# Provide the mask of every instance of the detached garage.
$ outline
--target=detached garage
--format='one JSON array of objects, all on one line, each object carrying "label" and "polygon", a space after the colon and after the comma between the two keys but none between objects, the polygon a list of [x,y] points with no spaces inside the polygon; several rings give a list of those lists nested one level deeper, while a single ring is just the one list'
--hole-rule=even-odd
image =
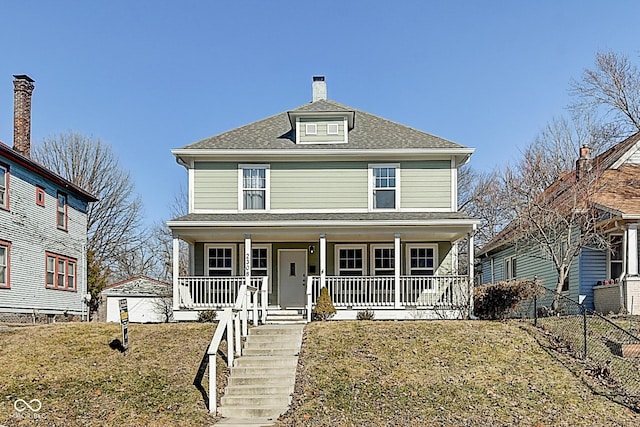
[{"label": "detached garage", "polygon": [[143,276],[138,276],[112,285],[106,288],[102,292],[103,300],[106,300],[106,322],[120,322],[119,300],[125,298],[127,302],[130,323],[161,323],[171,320],[172,312],[172,285]]}]

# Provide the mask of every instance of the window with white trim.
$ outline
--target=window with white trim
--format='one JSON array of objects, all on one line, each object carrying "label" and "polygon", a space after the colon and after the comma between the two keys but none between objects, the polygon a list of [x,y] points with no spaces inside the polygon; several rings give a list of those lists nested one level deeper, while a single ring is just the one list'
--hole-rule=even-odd
[{"label": "window with white trim", "polygon": [[384,246],[372,246],[371,258],[372,272],[373,276],[391,276],[395,274],[395,252],[393,246]]},{"label": "window with white trim", "polygon": [[618,279],[622,275],[623,267],[623,235],[610,235],[609,238],[608,264],[608,279]]},{"label": "window with white trim", "polygon": [[240,165],[241,171],[241,190],[242,210],[264,210],[268,208],[268,195],[269,167],[265,165]]},{"label": "window with white trim", "polygon": [[10,243],[5,241],[0,240],[0,288],[10,288]]},{"label": "window with white trim", "polygon": [[430,276],[435,274],[437,267],[437,246],[433,245],[407,245],[407,250],[408,254],[407,259],[407,275],[424,276]]},{"label": "window with white trim", "polygon": [[305,134],[308,135],[316,135],[317,133],[317,124],[313,123],[307,123],[305,126]]},{"label": "window with white trim", "polygon": [[67,230],[68,222],[68,210],[67,195],[63,193],[58,193],[57,198],[57,227],[63,230]]},{"label": "window with white trim", "polygon": [[336,274],[339,276],[364,276],[366,271],[365,256],[366,249],[364,245],[336,245],[335,256]]},{"label": "window with white trim", "polygon": [[214,277],[229,277],[234,275],[234,264],[235,266],[234,258],[235,252],[233,246],[207,246],[205,249],[206,275]]},{"label": "window with white trim", "polygon": [[76,291],[76,267],[77,263],[75,259],[51,253],[46,253],[46,287],[52,289],[72,291]]},{"label": "window with white trim", "polygon": [[517,277],[516,268],[517,263],[516,258],[515,256],[513,256],[505,258],[504,265],[504,280],[511,280],[516,278]]},{"label": "window with white trim", "polygon": [[327,126],[327,135],[338,135],[339,133],[339,125],[336,123],[328,123]]},{"label": "window with white trim", "polygon": [[371,201],[371,209],[396,209],[398,202],[398,166],[394,165],[370,165]]},{"label": "window with white trim", "polygon": [[9,176],[9,171],[7,167],[0,165],[0,208],[9,210],[8,201]]}]

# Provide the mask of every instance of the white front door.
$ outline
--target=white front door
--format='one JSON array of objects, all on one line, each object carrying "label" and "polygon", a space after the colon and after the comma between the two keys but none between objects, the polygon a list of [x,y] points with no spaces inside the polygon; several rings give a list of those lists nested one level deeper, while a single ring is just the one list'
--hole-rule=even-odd
[{"label": "white front door", "polygon": [[307,272],[307,249],[282,249],[278,251],[279,304],[284,308],[291,307],[305,307]]}]

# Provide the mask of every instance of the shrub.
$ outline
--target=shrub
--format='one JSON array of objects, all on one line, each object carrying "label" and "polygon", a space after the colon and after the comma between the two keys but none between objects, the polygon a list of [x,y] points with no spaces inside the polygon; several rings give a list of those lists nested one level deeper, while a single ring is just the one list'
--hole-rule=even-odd
[{"label": "shrub", "polygon": [[365,310],[359,311],[357,313],[357,320],[374,320],[375,314],[374,310],[366,309]]},{"label": "shrub", "polygon": [[200,311],[198,317],[198,322],[207,323],[209,323],[214,322],[217,316],[217,312],[214,310],[203,310],[205,311]]},{"label": "shrub", "polygon": [[479,286],[474,288],[474,314],[481,319],[493,320],[498,319],[504,319],[523,302],[541,294],[543,289],[536,280],[514,280],[506,282],[500,282]]},{"label": "shrub", "polygon": [[318,298],[316,305],[312,311],[312,320],[320,320],[322,321],[330,319],[336,312],[336,310],[329,295],[327,287],[323,287]]}]

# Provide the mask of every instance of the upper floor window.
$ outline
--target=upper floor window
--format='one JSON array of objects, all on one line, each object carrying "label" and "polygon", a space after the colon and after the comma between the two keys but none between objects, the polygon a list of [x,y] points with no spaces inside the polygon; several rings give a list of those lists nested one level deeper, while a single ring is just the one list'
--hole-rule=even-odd
[{"label": "upper floor window", "polygon": [[66,231],[68,223],[68,212],[67,195],[63,193],[58,193],[57,200],[57,227]]},{"label": "upper floor window", "polygon": [[397,170],[398,172],[398,165],[371,165],[370,168],[371,209],[396,209],[398,204],[398,198],[399,192]]},{"label": "upper floor window", "polygon": [[9,177],[9,171],[7,167],[0,165],[0,208],[5,209],[9,209],[8,199]]},{"label": "upper floor window", "polygon": [[269,192],[268,184],[270,174],[268,165],[240,165],[241,177],[241,210],[264,210],[268,208]]},{"label": "upper floor window", "polygon": [[36,186],[36,204],[39,206],[45,206],[45,189],[39,186]]},{"label": "upper floor window", "polygon": [[76,260],[72,258],[50,253],[46,253],[46,287],[53,289],[75,291],[77,286],[76,281]]},{"label": "upper floor window", "polygon": [[608,253],[609,279],[618,279],[622,275],[623,269],[623,235],[611,235],[609,238],[609,244],[610,248]]},{"label": "upper floor window", "polygon": [[517,264],[515,255],[510,257],[505,258],[504,271],[504,280],[511,280],[516,278],[517,277],[516,266]]},{"label": "upper floor window", "polygon": [[316,135],[317,133],[317,124],[313,123],[307,123],[305,126],[305,134],[308,135]]},{"label": "upper floor window", "polygon": [[10,243],[0,240],[0,288],[9,288],[10,286]]},{"label": "upper floor window", "polygon": [[339,125],[336,123],[328,123],[327,126],[327,134],[330,135],[339,135]]},{"label": "upper floor window", "polygon": [[408,253],[407,260],[407,275],[428,276],[435,275],[437,260],[437,253],[436,246],[408,245],[407,248]]},{"label": "upper floor window", "polygon": [[366,268],[364,255],[365,251],[364,246],[342,246],[336,245],[336,263],[337,269],[336,273],[340,276],[364,276]]}]

